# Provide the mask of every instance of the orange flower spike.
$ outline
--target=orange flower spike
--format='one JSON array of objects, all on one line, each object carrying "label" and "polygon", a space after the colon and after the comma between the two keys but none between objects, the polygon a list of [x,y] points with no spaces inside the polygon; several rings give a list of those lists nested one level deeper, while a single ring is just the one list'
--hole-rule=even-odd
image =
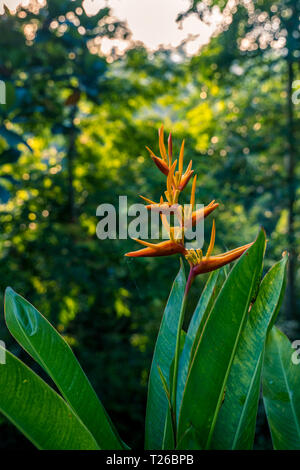
[{"label": "orange flower spike", "polygon": [[174,198],[175,192],[172,190],[175,188],[174,181],[174,172],[177,164],[177,160],[175,160],[170,169],[169,172],[167,179],[167,191],[165,191],[165,194],[167,199],[170,204],[172,204],[175,202]]},{"label": "orange flower spike", "polygon": [[[178,208],[178,211],[181,206],[177,203],[171,204],[167,202],[163,202],[163,203],[156,204],[158,203],[153,204],[149,204],[145,206],[147,210],[150,210],[156,213],[167,214],[167,215],[174,212],[174,210],[177,214],[177,210]],[[172,206],[172,211],[171,209]]]},{"label": "orange flower spike", "polygon": [[195,175],[193,181],[190,199],[190,203],[186,210],[184,210],[185,222],[186,227],[190,228],[192,224],[192,218],[193,210],[195,203],[195,195],[196,187],[197,175]]},{"label": "orange flower spike", "polygon": [[192,160],[191,160],[188,166],[186,171],[182,177],[179,185],[178,188],[181,192],[185,188],[188,183],[194,172],[195,171],[191,169],[192,165]]},{"label": "orange flower spike", "polygon": [[192,227],[195,227],[199,221],[203,218],[205,218],[213,212],[219,205],[217,202],[216,204],[214,200],[207,206],[205,206],[205,207],[193,212],[192,215]]},{"label": "orange flower spike", "polygon": [[182,143],[179,156],[179,162],[178,166],[179,176],[179,181],[181,181],[183,170],[183,166],[184,148],[185,142],[183,139]]},{"label": "orange flower spike", "polygon": [[147,202],[151,205],[156,205],[156,203],[150,199],[145,197],[141,195],[138,196]]},{"label": "orange flower spike", "polygon": [[170,132],[168,139],[168,146],[169,162],[169,168],[172,164],[173,148],[172,139],[172,135]]},{"label": "orange flower spike", "polygon": [[176,210],[175,208],[174,214],[177,218],[180,223],[180,225],[175,226],[171,227],[170,226],[168,219],[163,210],[160,214],[161,220],[164,227],[169,236],[170,240],[174,240],[178,243],[182,243],[183,244],[184,231],[181,224],[181,220],[181,216],[179,212],[181,206],[178,206]]},{"label": "orange flower spike", "polygon": [[210,243],[207,251],[206,258],[208,259],[210,256],[213,250],[215,242],[215,220],[213,220],[213,222],[211,234]]},{"label": "orange flower spike", "polygon": [[159,170],[165,175],[167,176],[169,172],[169,167],[167,163],[162,159],[156,156],[150,148],[146,146],[146,148],[150,154],[151,157],[154,162]]},{"label": "orange flower spike", "polygon": [[165,241],[155,244],[149,243],[139,239],[133,239],[141,244],[146,246],[146,248],[137,251],[126,253],[125,256],[130,257],[155,257],[168,256],[176,254],[185,254],[186,250],[182,243],[177,242],[173,240],[169,240]]},{"label": "orange flower spike", "polygon": [[190,202],[191,211],[192,211],[195,205],[195,197],[196,185],[197,175],[195,175],[193,181],[191,193]]},{"label": "orange flower spike", "polygon": [[[204,219],[214,211],[219,205],[219,204],[212,201],[210,204],[196,211],[192,212],[192,216],[190,217],[187,213],[188,217],[185,221],[185,226],[188,228],[194,227],[198,224],[200,220]],[[149,207],[151,206],[146,206]]]},{"label": "orange flower spike", "polygon": [[234,261],[240,257],[254,242],[250,243],[235,249],[219,255],[207,257],[203,257],[202,261],[199,265],[195,265],[192,269],[194,274],[194,277],[199,274],[206,273],[213,271],[222,267]]},{"label": "orange flower spike", "polygon": [[164,201],[162,195],[160,198],[160,202],[158,203],[155,202],[150,199],[140,195],[141,198],[148,203],[145,207],[146,207],[147,210],[152,210],[156,212],[163,213],[169,213],[169,210],[172,204],[171,204],[168,202]]},{"label": "orange flower spike", "polygon": [[161,156],[163,160],[164,160],[167,164],[168,160],[167,154],[164,142],[164,129],[163,124],[158,131],[159,137],[159,147]]},{"label": "orange flower spike", "polygon": [[[146,148],[157,167],[167,177],[172,167],[173,150],[172,135],[170,132],[168,139],[168,153],[167,153],[164,142],[164,129],[163,124],[158,131],[159,137],[159,146],[161,157],[157,157],[154,153],[150,148],[146,146]],[[175,175],[175,168],[173,177],[174,179],[174,186],[177,191],[180,192],[185,188],[194,172],[195,171],[191,169],[192,165],[192,161],[191,160],[184,174],[183,173],[183,167],[184,149],[185,141],[183,140],[180,151],[179,156],[179,161],[178,170]]]},{"label": "orange flower spike", "polygon": [[192,165],[192,161],[191,160],[189,164],[186,171],[183,176],[183,168],[184,150],[185,140],[183,140],[181,146],[179,156],[178,172],[177,170],[176,175],[175,182],[176,180],[176,186],[179,191],[182,191],[188,183],[190,179],[194,172],[195,171],[191,170]]}]

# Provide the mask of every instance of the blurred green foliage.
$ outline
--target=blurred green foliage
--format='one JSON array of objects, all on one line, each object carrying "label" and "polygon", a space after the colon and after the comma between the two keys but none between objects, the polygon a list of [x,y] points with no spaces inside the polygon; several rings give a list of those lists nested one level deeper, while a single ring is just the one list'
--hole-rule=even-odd
[{"label": "blurred green foliage", "polygon": [[[178,266],[178,259],[125,259],[124,252],[134,249],[132,240],[98,240],[96,236],[96,207],[105,202],[118,205],[118,195],[127,195],[129,205],[138,202],[139,193],[157,201],[164,189],[162,177],[145,151],[145,144],[158,152],[157,131],[163,121],[167,131],[172,130],[176,152],[183,137],[186,141],[186,163],[191,159],[199,177],[197,196],[199,202],[206,204],[215,198],[219,202],[216,245],[218,250],[230,249],[253,240],[260,224],[265,227],[269,240],[267,252],[266,268],[279,258],[288,244],[288,192],[286,162],[288,125],[287,116],[287,76],[286,57],[269,48],[242,53],[238,46],[240,39],[249,30],[245,9],[238,9],[229,28],[211,40],[198,56],[188,59],[180,49],[175,61],[173,51],[163,50],[149,54],[142,46],[137,46],[112,64],[89,51],[88,42],[99,36],[127,36],[125,25],[110,18],[109,10],[101,10],[94,18],[78,12],[81,1],[65,2],[51,0],[38,13],[20,9],[17,15],[6,14],[0,18],[0,77],[7,85],[7,105],[0,105],[0,152],[1,296],[8,285],[32,302],[51,321],[70,343],[118,429],[132,447],[142,447],[147,380],[154,343],[164,305]],[[26,447],[22,437],[3,420],[0,428],[2,448]],[[16,344],[12,344],[1,320],[0,336],[16,354],[23,355]],[[299,141],[299,106],[294,106],[295,140]],[[260,2],[259,8],[271,11],[271,5],[286,9],[283,2]],[[268,447],[263,430],[259,435],[259,447]],[[193,287],[194,294],[201,289],[204,280],[198,280]],[[294,229],[297,237],[300,227],[297,217]],[[300,211],[296,197],[295,215]],[[296,168],[295,177],[296,182],[300,171]],[[292,43],[293,51],[300,45]],[[206,223],[207,234],[212,228]],[[293,320],[299,320],[295,311]],[[296,79],[300,70],[295,68]]]}]

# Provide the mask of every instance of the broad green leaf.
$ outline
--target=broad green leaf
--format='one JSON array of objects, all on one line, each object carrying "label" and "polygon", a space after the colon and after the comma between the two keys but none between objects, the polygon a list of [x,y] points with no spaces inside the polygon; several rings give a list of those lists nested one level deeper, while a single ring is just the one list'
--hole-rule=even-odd
[{"label": "broad green leaf", "polygon": [[176,413],[178,418],[187,376],[190,362],[196,346],[197,340],[207,317],[213,305],[226,278],[224,268],[211,273],[207,282],[191,319],[186,336],[184,346],[180,358],[179,365],[177,389],[177,401],[176,399],[177,408]]},{"label": "broad green leaf", "polygon": [[[175,441],[174,430],[176,426],[173,420],[175,421],[174,416],[172,420],[172,405],[170,401],[165,424],[164,436],[163,440],[163,444],[162,448],[165,450],[175,450]],[[182,352],[185,342],[186,334],[184,330],[181,330],[180,335],[180,352]],[[172,389],[174,370],[174,358],[170,368],[170,390]],[[168,397],[168,401],[171,397],[169,392]]]},{"label": "broad green leaf", "polygon": [[265,248],[265,232],[261,230],[256,241],[242,256],[232,269],[207,319],[198,342],[197,347],[190,366],[181,406],[178,429],[178,443],[186,431],[191,425],[195,428],[199,441],[199,445],[203,448],[209,447],[216,421],[224,396],[226,384],[237,346],[247,315],[250,302],[259,282],[262,270],[262,265]]},{"label": "broad green leaf", "polygon": [[165,450],[174,450],[175,448],[175,442],[173,428],[174,427],[172,421],[171,409],[169,408],[168,407],[165,423],[164,433],[163,440],[162,449]]},{"label": "broad green leaf", "polygon": [[64,397],[84,424],[92,433],[101,449],[119,449],[123,448],[120,440],[116,433],[104,408],[68,344],[46,319],[27,301],[8,287],[5,294],[5,317],[8,328],[11,333],[20,344],[41,366],[50,376]]},{"label": "broad green leaf", "polygon": [[180,449],[187,450],[185,449],[192,450],[202,450],[202,449],[199,444],[199,440],[195,428],[191,425],[183,435],[180,440],[176,449]]},{"label": "broad green leaf", "polygon": [[158,371],[158,365],[170,388],[170,370],[174,355],[177,333],[179,326],[179,319],[182,301],[183,300],[185,284],[186,283],[183,264],[181,264],[180,270],[173,284],[172,288],[162,320],[155,347],[150,373],[148,389],[148,393],[146,417],[146,428],[145,443],[146,449],[161,449],[163,444],[165,425],[168,407],[168,403]]},{"label": "broad green leaf", "polygon": [[257,410],[260,390],[261,371],[263,351],[266,336],[269,326],[274,319],[280,306],[285,286],[287,255],[282,260],[273,266],[265,276],[261,284],[257,298],[250,311],[246,325],[241,335],[226,386],[225,398],[218,416],[210,448],[217,449],[252,449],[255,432]]},{"label": "broad green leaf", "polygon": [[0,353],[6,355],[6,363],[0,365],[0,410],[38,449],[51,450],[95,450],[99,449],[95,439],[69,406],[61,397],[28,367],[0,345]]},{"label": "broad green leaf", "polygon": [[293,362],[293,355],[295,351],[287,337],[277,328],[273,327],[268,336],[265,350],[265,354],[263,368],[263,399],[270,429],[274,448],[280,450],[300,450],[300,365]]}]

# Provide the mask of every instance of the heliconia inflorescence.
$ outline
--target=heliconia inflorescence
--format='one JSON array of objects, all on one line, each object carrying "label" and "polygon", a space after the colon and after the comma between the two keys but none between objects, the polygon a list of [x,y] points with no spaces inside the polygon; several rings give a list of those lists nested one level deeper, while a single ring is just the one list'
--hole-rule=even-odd
[{"label": "heliconia inflorescence", "polygon": [[[132,257],[153,257],[168,256],[176,254],[182,254],[188,262],[190,266],[190,272],[186,288],[188,290],[195,277],[199,274],[207,273],[216,270],[237,259],[253,244],[253,242],[224,253],[218,255],[212,256],[215,240],[215,220],[213,223],[210,242],[205,257],[201,249],[186,249],[185,244],[184,227],[195,227],[200,221],[212,213],[219,205],[214,199],[206,206],[199,210],[195,211],[195,197],[197,176],[192,168],[192,159],[183,173],[183,167],[184,149],[185,141],[183,140],[180,150],[178,160],[173,160],[173,146],[171,132],[168,138],[168,150],[166,149],[164,141],[164,129],[162,124],[159,130],[159,142],[160,158],[148,147],[146,148],[157,167],[166,177],[166,190],[157,203],[143,196],[139,196],[147,203],[146,208],[149,210],[159,212],[163,224],[169,235],[169,240],[158,243],[151,243],[138,239],[134,240],[146,247],[139,250],[127,253],[125,256]],[[179,198],[182,192],[194,174],[190,199],[190,210],[187,215],[183,209],[183,206],[179,204]],[[179,222],[179,226],[171,226],[167,219],[166,214],[170,212],[171,206]]]}]

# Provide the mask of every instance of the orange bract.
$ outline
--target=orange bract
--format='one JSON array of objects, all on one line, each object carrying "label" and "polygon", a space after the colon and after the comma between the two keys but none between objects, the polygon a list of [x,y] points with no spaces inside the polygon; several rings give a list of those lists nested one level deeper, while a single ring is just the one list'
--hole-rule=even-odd
[{"label": "orange bract", "polygon": [[[150,154],[152,159],[158,168],[164,175],[168,176],[170,171],[172,167],[173,149],[172,136],[170,132],[168,139],[168,153],[167,153],[164,142],[164,129],[162,125],[159,131],[159,145],[160,153],[161,157],[156,156],[150,148],[146,146],[146,148]],[[191,160],[184,174],[183,173],[184,146],[184,142],[183,140],[181,147],[178,160],[178,169],[174,175],[173,180],[175,190],[183,191],[190,179],[194,172],[191,168],[192,168],[192,162]]]},{"label": "orange bract", "polygon": [[207,273],[220,268],[234,261],[240,257],[254,242],[245,245],[224,253],[222,254],[203,258],[200,264],[193,266],[193,271],[195,275],[201,274],[203,273]]},{"label": "orange bract", "polygon": [[168,256],[180,253],[184,255],[186,251],[182,243],[175,241],[169,240],[155,244],[149,243],[138,239],[134,239],[139,243],[146,246],[146,248],[137,251],[126,253],[125,257],[126,256],[131,257],[153,257]]},{"label": "orange bract", "polygon": [[219,206],[220,205],[213,200],[209,205],[204,207],[203,209],[199,209],[198,211],[194,211],[192,214],[192,225],[193,227],[196,226],[199,221],[203,218],[205,218]]}]

